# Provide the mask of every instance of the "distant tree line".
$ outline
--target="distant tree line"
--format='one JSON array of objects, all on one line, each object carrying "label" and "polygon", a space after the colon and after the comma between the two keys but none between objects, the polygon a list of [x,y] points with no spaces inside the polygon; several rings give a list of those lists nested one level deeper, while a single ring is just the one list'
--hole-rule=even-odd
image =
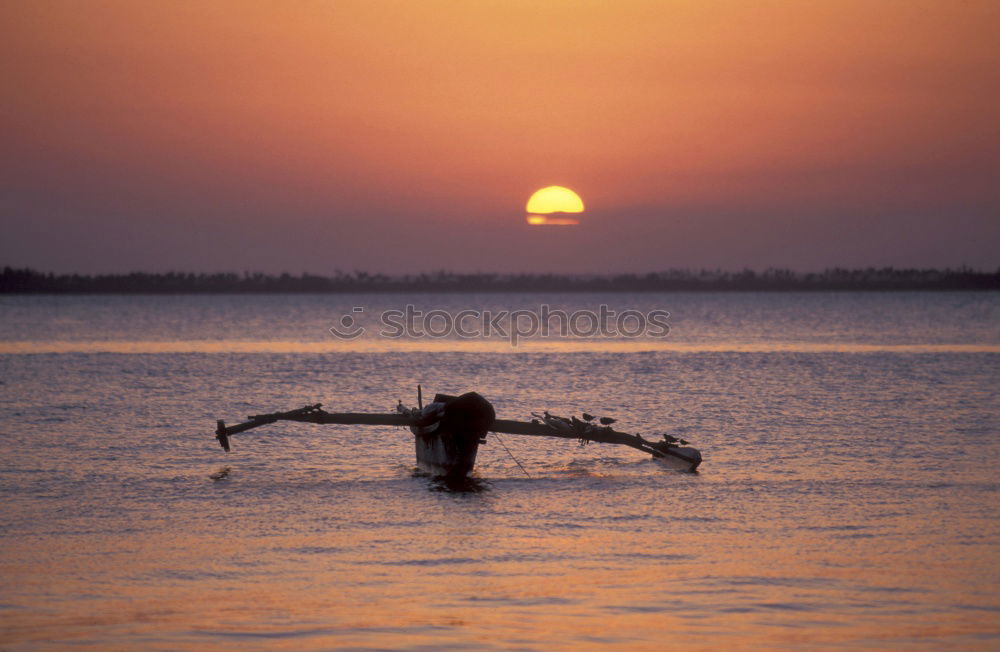
[{"label": "distant tree line", "polygon": [[962,267],[958,269],[834,268],[815,273],[800,273],[785,269],[749,270],[738,271],[677,269],[644,274],[594,275],[461,273],[443,271],[393,276],[362,272],[336,273],[330,276],[250,273],[142,273],[87,275],[45,273],[30,269],[17,269],[6,266],[0,275],[0,293],[121,294],[276,293],[447,292],[644,292],[671,291],[845,291],[958,290],[1000,290],[1000,270],[985,272]]}]

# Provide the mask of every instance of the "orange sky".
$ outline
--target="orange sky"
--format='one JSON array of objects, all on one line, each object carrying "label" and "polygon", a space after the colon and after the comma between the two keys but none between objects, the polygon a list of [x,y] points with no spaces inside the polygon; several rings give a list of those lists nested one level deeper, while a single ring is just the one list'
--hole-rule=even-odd
[{"label": "orange sky", "polygon": [[[600,271],[700,267],[871,265],[970,265],[993,268],[1000,264],[1000,162],[1000,3],[991,1],[629,2],[374,2],[59,2],[7,0],[0,8],[0,74],[3,80],[0,220],[8,236],[0,246],[0,263],[67,271],[247,269],[329,272],[335,268],[393,272],[435,269]],[[554,183],[578,190],[588,206],[580,227],[533,229],[524,224],[523,204],[533,190]]]}]

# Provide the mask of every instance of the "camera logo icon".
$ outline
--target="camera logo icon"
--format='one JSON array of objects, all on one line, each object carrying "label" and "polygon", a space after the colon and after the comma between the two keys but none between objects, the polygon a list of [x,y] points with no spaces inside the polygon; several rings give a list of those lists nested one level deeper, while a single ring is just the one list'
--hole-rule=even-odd
[{"label": "camera logo icon", "polygon": [[[366,329],[362,326],[358,325],[353,315],[349,314],[344,314],[339,321],[339,325],[330,326],[329,330],[334,336],[341,339],[352,340],[363,335]],[[356,306],[352,308],[352,313],[364,313],[364,307]]]}]

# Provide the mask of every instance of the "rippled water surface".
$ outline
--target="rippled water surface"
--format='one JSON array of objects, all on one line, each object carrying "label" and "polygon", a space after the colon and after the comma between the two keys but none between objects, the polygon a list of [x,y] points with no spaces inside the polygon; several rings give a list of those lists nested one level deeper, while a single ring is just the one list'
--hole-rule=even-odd
[{"label": "rippled water surface", "polygon": [[[834,294],[417,296],[426,307],[530,308],[543,302],[573,310],[608,305],[670,311],[671,334],[665,341],[536,341],[522,347],[458,340],[387,343],[371,333],[347,345],[325,331],[355,305],[374,314],[415,297],[5,297],[0,306],[0,649],[559,649],[604,648],[732,647],[994,649],[1000,644],[998,463],[1000,459],[1000,298],[976,293]],[[278,424],[235,436],[233,453],[224,454],[213,439],[214,421],[321,402],[331,410],[388,411],[401,399],[412,404],[417,382],[429,392],[477,390],[493,401],[500,417],[525,418],[533,411],[614,415],[624,431],[673,432],[700,448],[705,460],[698,474],[672,472],[630,448],[508,436],[481,447],[474,483],[456,492],[414,473],[412,436],[403,429]]]}]

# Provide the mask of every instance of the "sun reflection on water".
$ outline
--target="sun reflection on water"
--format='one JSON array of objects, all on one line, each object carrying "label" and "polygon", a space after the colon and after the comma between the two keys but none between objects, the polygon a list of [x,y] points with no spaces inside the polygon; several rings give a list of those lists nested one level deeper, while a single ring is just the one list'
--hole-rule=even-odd
[{"label": "sun reflection on water", "polygon": [[32,354],[105,353],[144,354],[214,353],[297,353],[308,354],[346,352],[359,353],[404,352],[532,353],[537,352],[621,352],[735,353],[1000,353],[1000,345],[982,344],[882,344],[839,342],[750,342],[740,341],[718,342],[679,342],[656,339],[551,339],[521,340],[514,347],[506,339],[393,339],[361,338],[353,340],[332,339],[323,341],[249,340],[198,340],[182,341],[88,340],[14,341],[0,342],[0,355]]}]

